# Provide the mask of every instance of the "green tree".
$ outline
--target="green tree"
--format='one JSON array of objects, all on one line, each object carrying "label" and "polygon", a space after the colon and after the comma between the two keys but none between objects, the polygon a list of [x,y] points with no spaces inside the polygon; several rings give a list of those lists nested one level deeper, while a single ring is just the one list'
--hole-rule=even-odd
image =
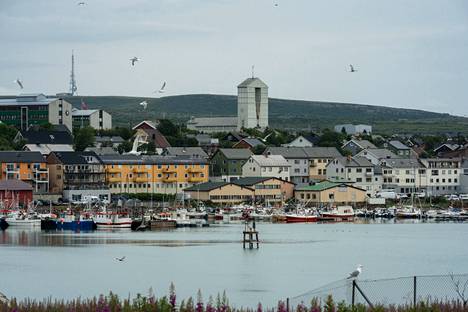
[{"label": "green tree", "polygon": [[133,147],[133,143],[130,141],[124,141],[124,142],[118,145],[117,149],[120,154],[127,153],[131,151]]},{"label": "green tree", "polygon": [[95,131],[93,128],[89,127],[85,127],[80,129],[76,130],[74,144],[75,142],[75,150],[80,151],[82,151],[88,147],[93,146],[95,141]]},{"label": "green tree", "polygon": [[173,123],[170,120],[166,119],[161,119],[159,124],[157,128],[163,135],[169,136],[173,136],[178,137],[179,135],[179,128]]}]

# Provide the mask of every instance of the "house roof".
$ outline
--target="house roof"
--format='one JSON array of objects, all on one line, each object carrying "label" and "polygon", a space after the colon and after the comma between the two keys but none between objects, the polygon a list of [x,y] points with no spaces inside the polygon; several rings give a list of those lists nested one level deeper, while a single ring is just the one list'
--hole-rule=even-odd
[{"label": "house roof", "polygon": [[366,153],[366,152],[373,155],[377,158],[379,159],[388,158],[397,158],[397,155],[396,155],[391,151],[387,149],[382,149],[378,148],[372,149],[374,148],[368,148],[370,149],[365,149],[363,150],[359,153],[356,155],[365,155]]},{"label": "house roof", "polygon": [[48,98],[43,94],[20,94],[20,95],[13,97],[0,99],[0,106],[11,106],[24,105],[28,106],[39,105],[47,105],[56,100],[58,100],[58,98]]},{"label": "house roof", "polygon": [[38,163],[45,162],[45,159],[40,152],[32,151],[0,151],[0,161],[4,163]]},{"label": "house roof", "polygon": [[256,78],[248,78],[238,85],[238,88],[247,87],[262,87],[266,88],[268,87],[263,81],[258,78],[254,77]]},{"label": "house roof", "polygon": [[335,159],[337,160],[346,167],[373,167],[373,165],[367,158],[359,156],[356,156],[351,158],[349,157],[339,157]]},{"label": "house roof", "polygon": [[134,130],[135,130],[144,125],[146,125],[153,129],[156,129],[156,125],[151,121],[145,120],[139,123],[131,129]]},{"label": "house roof", "polygon": [[351,139],[342,146],[345,147],[350,143],[352,142],[358,146],[363,149],[370,148],[374,149],[377,148],[374,144],[367,140],[365,140]]},{"label": "house roof", "polygon": [[87,164],[89,163],[86,159],[85,157],[88,156],[94,157],[100,161],[101,161],[97,154],[91,151],[84,151],[80,152],[54,152],[54,155],[64,164]]},{"label": "house roof", "polygon": [[257,138],[253,138],[247,137],[249,138],[244,138],[232,146],[234,146],[234,147],[239,145],[243,142],[247,143],[248,145],[252,147],[261,146],[265,146],[265,144],[258,139]]},{"label": "house roof", "polygon": [[231,136],[237,140],[238,141],[239,141],[248,136],[248,135],[235,131],[232,131],[225,135],[226,136],[222,139],[227,140],[229,136]]},{"label": "house roof", "polygon": [[190,187],[184,189],[184,191],[209,191],[228,185],[233,183],[227,182],[204,182],[206,183],[197,184]]},{"label": "house roof", "polygon": [[73,145],[73,139],[72,135],[68,132],[64,131],[44,130],[35,131],[31,130],[29,131],[21,131],[20,133],[22,138],[26,140],[30,144],[66,144]]},{"label": "house roof", "polygon": [[419,160],[411,158],[391,158],[393,159],[388,159],[384,160],[385,164],[385,166],[393,168],[421,168],[423,167]]},{"label": "house roof", "polygon": [[309,158],[334,158],[342,156],[336,147],[303,147],[304,151],[305,151]]},{"label": "house roof", "polygon": [[460,149],[460,145],[456,144],[445,143],[439,146],[435,149],[434,148],[434,152],[438,152],[437,151],[445,146],[446,147],[450,150],[453,151],[458,149],[459,147]]},{"label": "house roof", "polygon": [[270,147],[265,150],[264,154],[273,155],[282,155],[284,158],[289,159],[302,158],[307,159],[310,157],[309,156],[304,149],[305,148],[299,147]]},{"label": "house roof", "polygon": [[208,156],[204,150],[200,147],[168,147],[164,150],[166,155],[177,156],[188,156],[196,158],[204,158],[208,157]]},{"label": "house roof", "polygon": [[250,186],[267,181],[272,179],[279,180],[280,180],[287,183],[294,184],[294,183],[289,181],[285,181],[275,177],[244,177],[233,181],[231,182],[238,185],[246,186]]},{"label": "house roof", "polygon": [[393,140],[388,143],[396,149],[401,150],[409,150],[410,148],[399,141],[397,140]]},{"label": "house roof", "polygon": [[68,144],[25,144],[24,149],[31,151],[39,152],[43,155],[47,155],[51,153],[52,152],[70,152],[74,151],[73,146]]},{"label": "house roof", "polygon": [[105,155],[115,155],[119,152],[113,149],[115,148],[108,146],[104,147],[88,147],[84,150],[94,152],[98,155],[100,156]]},{"label": "house roof", "polygon": [[109,142],[117,144],[118,143],[122,143],[125,141],[122,137],[118,136],[95,136],[95,142],[98,143],[105,143]]},{"label": "house roof", "polygon": [[167,148],[171,146],[170,144],[164,135],[157,129],[140,129],[140,131],[144,131],[149,137],[150,140],[152,140],[157,148]]},{"label": "house roof", "polygon": [[334,182],[326,180],[315,184],[314,185],[310,185],[298,187],[297,186],[296,191],[322,191],[333,188],[343,186],[352,188],[364,191],[363,189],[356,187],[353,186],[343,182]]},{"label": "house roof", "polygon": [[286,167],[290,166],[286,159],[283,156],[279,155],[266,155],[268,156],[262,155],[252,155],[251,158],[261,166],[265,166],[269,167],[274,166],[282,166]]},{"label": "house roof", "polygon": [[101,161],[105,164],[143,164],[143,161],[142,156],[137,155],[133,155],[127,154],[128,155],[114,154],[107,154],[105,155],[101,155],[100,157]]},{"label": "house roof", "polygon": [[33,189],[31,185],[27,183],[17,179],[9,179],[5,180],[1,180],[0,183],[0,190],[3,191],[32,191]]},{"label": "house roof", "polygon": [[236,159],[242,160],[247,159],[253,154],[250,149],[246,148],[222,148],[217,151],[221,153],[228,159]]},{"label": "house roof", "polygon": [[157,165],[174,164],[188,165],[193,164],[208,164],[207,160],[203,158],[195,158],[184,156],[177,156],[179,157],[171,156],[147,155],[143,156],[139,155],[123,155],[117,154],[115,155],[104,155],[100,156],[101,161],[106,165],[117,164],[155,164]]}]

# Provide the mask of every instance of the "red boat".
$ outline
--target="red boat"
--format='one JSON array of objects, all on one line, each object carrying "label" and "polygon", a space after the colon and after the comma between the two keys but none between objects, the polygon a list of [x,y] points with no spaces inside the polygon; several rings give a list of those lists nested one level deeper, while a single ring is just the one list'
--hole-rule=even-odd
[{"label": "red boat", "polygon": [[318,217],[314,215],[305,215],[293,214],[289,214],[287,215],[286,216],[286,222],[289,223],[303,223],[316,222],[318,221]]}]

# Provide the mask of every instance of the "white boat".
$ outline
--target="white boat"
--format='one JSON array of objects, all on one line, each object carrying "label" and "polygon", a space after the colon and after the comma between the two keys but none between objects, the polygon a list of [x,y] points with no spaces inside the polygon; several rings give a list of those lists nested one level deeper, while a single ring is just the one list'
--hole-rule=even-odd
[{"label": "white boat", "polygon": [[9,226],[17,226],[36,227],[40,227],[41,225],[41,220],[37,215],[33,214],[29,214],[18,211],[14,211],[14,212],[9,213],[5,219],[5,220]]},{"label": "white boat", "polygon": [[395,216],[398,218],[420,218],[422,215],[421,209],[417,209],[411,206],[409,207],[401,208],[397,209]]},{"label": "white boat", "polygon": [[112,229],[131,228],[132,223],[132,219],[125,213],[107,212],[103,212],[94,214],[93,219],[96,225],[97,229]]},{"label": "white boat", "polygon": [[323,220],[342,221],[352,221],[354,218],[354,211],[352,206],[336,206],[338,207],[331,209],[333,210],[326,211],[322,211],[320,215],[319,220]]}]

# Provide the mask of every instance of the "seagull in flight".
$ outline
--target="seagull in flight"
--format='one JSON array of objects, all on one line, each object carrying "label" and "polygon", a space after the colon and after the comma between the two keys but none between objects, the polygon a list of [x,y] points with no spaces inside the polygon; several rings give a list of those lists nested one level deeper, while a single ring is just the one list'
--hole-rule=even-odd
[{"label": "seagull in flight", "polygon": [[348,65],[350,66],[350,72],[356,72],[357,71],[352,64]]},{"label": "seagull in flight", "polygon": [[363,267],[362,265],[358,265],[356,269],[352,272],[350,272],[348,277],[346,278],[349,279],[353,279],[358,277],[358,276],[362,271],[362,267]]},{"label": "seagull in flight", "polygon": [[135,56],[136,57],[131,58],[130,60],[132,64],[132,66],[134,66],[136,62],[140,60],[139,58]]},{"label": "seagull in flight", "polygon": [[24,87],[22,82],[18,77],[17,79],[13,81],[15,83],[19,85],[22,90]]},{"label": "seagull in flight", "polygon": [[85,4],[85,2],[80,2],[76,5],[80,6],[84,6]]},{"label": "seagull in flight", "polygon": [[126,257],[124,256],[120,258],[114,258],[118,261],[123,262],[124,261]]},{"label": "seagull in flight", "polygon": [[164,93],[165,92],[166,82],[164,82],[158,92],[159,93]]},{"label": "seagull in flight", "polygon": [[146,109],[148,104],[146,100],[141,102],[138,104],[142,106],[145,111]]}]

